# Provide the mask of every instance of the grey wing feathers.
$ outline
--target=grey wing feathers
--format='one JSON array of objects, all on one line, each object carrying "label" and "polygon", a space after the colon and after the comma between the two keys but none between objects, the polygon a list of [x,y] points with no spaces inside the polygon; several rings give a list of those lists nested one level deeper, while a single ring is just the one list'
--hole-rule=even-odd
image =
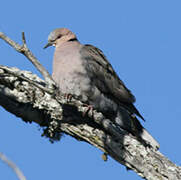
[{"label": "grey wing feathers", "polygon": [[86,58],[89,62],[87,63],[89,66],[88,70],[92,71],[99,77],[95,79],[96,86],[97,85],[99,86],[104,83],[103,87],[106,86],[106,89],[102,89],[102,87],[99,88],[104,92],[104,91],[111,94],[117,98],[122,102],[132,103],[135,102],[135,97],[134,97],[129,89],[128,90],[122,81],[121,81],[116,73],[113,69],[111,65],[107,60],[105,56],[101,50],[91,45],[86,45],[83,47],[85,52],[86,50],[87,52],[84,58]]},{"label": "grey wing feathers", "polygon": [[144,120],[144,119],[139,112],[132,103],[136,102],[135,101],[135,97],[134,96],[129,89],[128,90],[122,81],[121,81],[116,73],[113,69],[111,65],[107,60],[105,56],[101,50],[91,45],[84,45],[82,49],[81,53],[84,59],[86,60],[85,65],[88,72],[91,77],[92,74],[92,80],[96,87],[106,95],[126,107],[130,113],[133,113],[137,115],[142,119]]}]

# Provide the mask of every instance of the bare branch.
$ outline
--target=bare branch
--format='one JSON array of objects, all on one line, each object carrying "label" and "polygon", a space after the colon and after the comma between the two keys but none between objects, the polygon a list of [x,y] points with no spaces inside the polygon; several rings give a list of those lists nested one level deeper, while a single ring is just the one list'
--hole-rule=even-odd
[{"label": "bare branch", "polygon": [[20,169],[16,166],[16,164],[9,160],[4,154],[0,152],[0,159],[5,163],[11,168],[12,168],[12,169],[16,174],[19,179],[20,180],[26,180],[25,176],[23,174]]},{"label": "bare branch", "polygon": [[27,47],[25,37],[24,31],[22,34],[22,40],[23,44],[22,46],[12,40],[4,34],[5,33],[0,32],[0,38],[2,39],[11,46],[18,52],[22,54],[28,58],[31,62],[39,71],[43,76],[49,88],[53,89],[55,84],[55,83],[50,75],[46,69],[44,68],[33,54]]}]

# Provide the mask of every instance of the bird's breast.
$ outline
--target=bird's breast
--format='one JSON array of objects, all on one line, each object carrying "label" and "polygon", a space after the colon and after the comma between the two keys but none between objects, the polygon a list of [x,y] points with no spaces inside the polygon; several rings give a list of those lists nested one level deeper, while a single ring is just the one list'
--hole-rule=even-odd
[{"label": "bird's breast", "polygon": [[53,72],[52,76],[55,81],[59,86],[61,92],[66,93],[74,94],[75,95],[81,97],[82,100],[87,101],[87,92],[91,92],[91,86],[90,84],[91,82],[87,74],[81,58],[80,55],[79,51],[74,50],[70,51],[69,50],[65,51],[57,51],[54,55],[53,68]]}]

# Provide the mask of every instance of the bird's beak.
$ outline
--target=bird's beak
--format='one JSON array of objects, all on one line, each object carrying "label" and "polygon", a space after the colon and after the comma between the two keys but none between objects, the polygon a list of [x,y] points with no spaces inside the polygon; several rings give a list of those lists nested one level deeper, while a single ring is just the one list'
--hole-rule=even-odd
[{"label": "bird's beak", "polygon": [[48,42],[44,47],[43,49],[46,49],[48,47],[54,45],[50,42]]}]

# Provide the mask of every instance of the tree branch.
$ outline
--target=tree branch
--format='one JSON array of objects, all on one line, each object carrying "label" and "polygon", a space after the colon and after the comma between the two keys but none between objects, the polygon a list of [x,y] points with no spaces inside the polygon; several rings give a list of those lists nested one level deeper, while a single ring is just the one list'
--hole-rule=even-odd
[{"label": "tree branch", "polygon": [[0,38],[2,39],[12,47],[18,52],[22,54],[29,59],[32,64],[36,67],[43,76],[45,80],[46,81],[49,88],[54,88],[52,87],[56,84],[55,83],[52,78],[48,72],[40,63],[37,59],[28,48],[26,44],[25,35],[23,31],[22,34],[22,39],[23,45],[20,45],[12,40],[4,34],[5,33],[0,32]]},{"label": "tree branch", "polygon": [[[82,115],[86,108],[83,103],[73,97],[70,102],[60,93],[56,91],[56,86],[54,82],[52,82],[51,78],[45,79],[46,82],[30,72],[26,71],[21,71],[16,68],[9,68],[4,66],[0,66],[0,105],[4,107],[8,111],[23,119],[26,122],[34,122],[45,128],[44,129],[44,136],[48,137],[52,141],[59,140],[63,132],[79,140],[85,141],[93,145],[112,157],[120,163],[133,170],[142,177],[149,180],[153,179],[155,180],[159,179],[168,180],[172,179],[174,180],[181,179],[181,168],[171,162],[158,151],[142,144],[134,137],[127,132],[116,127],[114,123],[104,117],[101,113],[94,110],[92,117],[91,113],[84,117]],[[46,86],[50,79],[50,84],[53,84],[54,91]],[[7,39],[4,34],[0,33],[0,37],[6,41]],[[28,59],[32,56],[34,57],[31,52],[26,54]],[[13,47],[14,42],[8,38],[8,42],[10,41]],[[45,78],[46,74],[47,73],[42,72]],[[17,46],[16,42],[15,46]]]}]

